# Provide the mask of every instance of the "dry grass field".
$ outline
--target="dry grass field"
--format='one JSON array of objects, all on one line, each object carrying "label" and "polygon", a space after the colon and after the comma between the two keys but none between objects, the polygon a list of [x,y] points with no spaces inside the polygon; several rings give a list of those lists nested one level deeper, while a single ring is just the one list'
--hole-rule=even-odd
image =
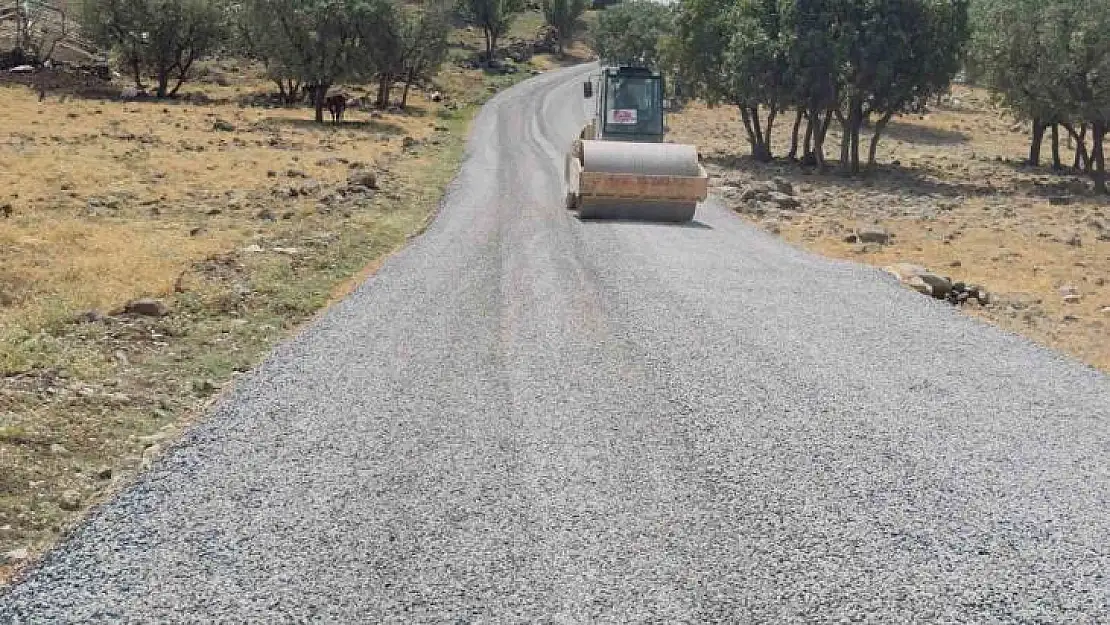
[{"label": "dry grass field", "polygon": [[[123,100],[117,96],[125,83],[92,85],[42,74],[30,79],[5,75],[0,85],[0,208],[0,409],[0,584],[36,557],[94,505],[126,484],[186,428],[237,375],[252,368],[273,346],[328,304],[351,290],[389,254],[426,226],[459,162],[470,118],[489,95],[543,69],[583,60],[588,52],[578,46],[563,60],[539,54],[508,75],[463,67],[481,39],[478,32],[459,30],[450,61],[432,87],[412,93],[407,111],[348,110],[343,124],[314,124],[309,106],[262,106],[263,96],[273,90],[255,67],[228,61],[208,64],[177,101]],[[527,40],[540,21],[531,13],[521,19],[508,40]],[[373,87],[346,86],[351,95],[371,94]],[[43,97],[26,83],[47,85]]]},{"label": "dry grass field", "polygon": [[[815,172],[784,161],[763,165],[745,157],[747,145],[736,108],[707,109],[695,103],[670,117],[671,140],[697,144],[710,167],[717,193],[746,218],[796,244],[825,255],[884,267],[899,262],[915,263],[956,281],[980,285],[993,294],[988,305],[964,304],[962,308],[1003,328],[1064,352],[1110,373],[1110,198],[1091,195],[1086,177],[1020,165],[1028,150],[1028,132],[991,104],[985,91],[957,85],[950,100],[925,115],[896,118],[880,144],[877,170],[857,178]],[[739,199],[746,187],[778,177],[790,183],[800,206],[793,210]],[[884,230],[891,237],[887,244],[846,242],[860,228]],[[788,151],[791,116],[779,121],[775,152],[780,156]],[[830,156],[839,146],[839,135],[832,133],[826,146]],[[1065,149],[1064,162],[1070,166],[1072,154]]]}]

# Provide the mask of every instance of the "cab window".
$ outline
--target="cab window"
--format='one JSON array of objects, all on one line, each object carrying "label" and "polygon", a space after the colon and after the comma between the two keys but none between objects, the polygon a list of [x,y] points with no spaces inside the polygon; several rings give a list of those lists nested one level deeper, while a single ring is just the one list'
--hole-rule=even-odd
[{"label": "cab window", "polygon": [[613,77],[608,81],[606,97],[606,132],[616,134],[661,134],[663,130],[660,90],[660,82],[659,78],[643,77]]}]

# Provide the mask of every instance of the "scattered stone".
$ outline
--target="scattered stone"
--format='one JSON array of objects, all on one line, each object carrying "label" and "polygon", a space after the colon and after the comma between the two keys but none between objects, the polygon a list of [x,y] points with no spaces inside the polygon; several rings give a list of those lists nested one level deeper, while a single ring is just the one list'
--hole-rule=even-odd
[{"label": "scattered stone", "polygon": [[920,274],[918,277],[931,287],[933,296],[938,299],[944,299],[952,290],[952,283],[948,278],[937,275],[927,271]]},{"label": "scattered stone", "polygon": [[149,469],[152,465],[154,460],[160,455],[162,448],[161,444],[154,444],[145,448],[141,457],[141,466],[144,470]]},{"label": "scattered stone", "polygon": [[875,227],[869,227],[858,230],[857,235],[858,241],[862,243],[876,243],[881,245],[885,245],[889,243],[891,236],[888,232],[881,228]]},{"label": "scattered stone", "polygon": [[262,209],[256,214],[256,218],[260,220],[267,221],[276,221],[274,213],[268,209]]},{"label": "scattered stone", "polygon": [[1065,241],[1068,245],[1076,247],[1082,247],[1082,239],[1078,233],[1074,233]]},{"label": "scattered stone", "polygon": [[124,309],[126,313],[128,313],[142,316],[159,317],[167,315],[169,310],[165,303],[160,300],[152,298],[143,298],[129,302]]},{"label": "scattered stone", "polygon": [[417,146],[420,142],[416,139],[410,136],[405,136],[402,141],[402,147],[406,149],[411,148]]},{"label": "scattered stone", "polygon": [[207,394],[215,391],[216,387],[215,383],[207,379],[202,380],[194,380],[192,385],[195,392],[201,394]]},{"label": "scattered stone", "polygon": [[1048,199],[1050,205],[1056,206],[1071,205],[1074,199],[1070,196],[1066,196],[1061,195],[1057,196],[1050,196]]},{"label": "scattered stone", "polygon": [[432,102],[436,102],[437,103],[443,101],[443,95],[438,91],[436,91],[431,94],[430,98]]},{"label": "scattered stone", "polygon": [[1110,306],[1106,306],[1100,309],[1100,313],[1104,315],[1110,316]]},{"label": "scattered stone", "polygon": [[794,188],[790,182],[780,177],[772,177],[772,183],[777,191],[784,194],[792,196],[795,194]]},{"label": "scattered stone", "polygon": [[1058,290],[1065,303],[1074,304],[1081,302],[1082,298],[1077,288],[1071,285],[1065,285]]},{"label": "scattered stone", "polygon": [[88,310],[79,314],[76,319],[78,323],[93,323],[103,321],[105,317],[103,314],[96,310]]},{"label": "scattered stone", "polygon": [[308,178],[309,176],[304,171],[295,169],[290,169],[286,171],[286,176],[292,178]]},{"label": "scattered stone", "polygon": [[777,191],[766,193],[765,200],[766,201],[772,202],[785,210],[798,210],[801,206],[800,201],[788,194]]},{"label": "scattered stone", "polygon": [[69,450],[61,444],[55,443],[49,447],[51,454],[60,456],[64,456],[69,454]]},{"label": "scattered stone", "polygon": [[5,203],[0,206],[0,214],[2,214],[4,218],[10,218],[14,212],[14,209],[12,203]]},{"label": "scattered stone", "polygon": [[[929,295],[937,299],[948,299],[954,303],[962,303],[968,299],[979,294],[978,288],[973,292],[965,287],[962,283],[958,283],[961,288],[958,292],[954,293],[953,284],[950,279],[933,273],[923,266],[907,263],[898,263],[883,268],[885,271],[893,275],[904,285],[921,293]],[[966,294],[962,298],[960,294]]]},{"label": "scattered stone", "polygon": [[257,244],[252,244],[241,249],[241,251],[245,253],[260,253],[264,251],[264,248]]},{"label": "scattered stone", "polygon": [[26,548],[19,548],[0,555],[0,564],[18,564],[26,561],[30,559],[30,551]]},{"label": "scattered stone", "polygon": [[231,123],[223,119],[218,118],[214,121],[213,126],[214,131],[228,132],[232,132],[236,130],[236,127]]},{"label": "scattered stone", "polygon": [[859,239],[858,235],[854,233],[850,233],[844,237],[843,241],[846,243],[853,244],[857,243]]},{"label": "scattered stone", "polygon": [[103,480],[107,480],[111,479],[113,475],[113,471],[112,467],[108,466],[102,466],[97,469],[95,474],[98,479]]},{"label": "scattered stone", "polygon": [[950,267],[957,268],[962,267],[962,262],[959,260],[953,260],[949,265]]},{"label": "scattered stone", "polygon": [[34,70],[33,66],[24,64],[15,66],[9,69],[9,72],[15,74],[28,74],[33,72]]},{"label": "scattered stone", "polygon": [[75,490],[67,490],[61,494],[57,502],[59,507],[63,510],[68,511],[76,511],[80,509],[82,504],[82,498],[80,493]]}]

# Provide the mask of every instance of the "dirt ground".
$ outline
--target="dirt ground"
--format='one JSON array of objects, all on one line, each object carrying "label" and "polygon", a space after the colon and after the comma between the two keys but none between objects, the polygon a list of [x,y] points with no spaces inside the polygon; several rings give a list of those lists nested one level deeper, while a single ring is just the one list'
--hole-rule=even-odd
[{"label": "dirt ground", "polygon": [[[467,126],[478,106],[493,93],[544,69],[582,61],[589,53],[578,44],[565,59],[542,53],[515,65],[513,73],[476,69],[469,63],[481,41],[480,33],[462,28],[453,37],[450,61],[431,86],[412,92],[407,110],[348,109],[343,124],[314,124],[309,106],[276,106],[264,96],[274,90],[256,66],[229,61],[207,63],[177,101],[121,100],[119,83],[39,73],[32,79],[4,74],[0,87],[0,112],[5,132],[0,140],[0,585],[52,544],[90,508],[126,485],[228,386],[305,321],[355,286],[389,254],[426,226],[461,158]],[[529,13],[517,22],[505,43],[527,42],[542,19]],[[345,86],[352,96],[372,95],[375,87]]]},{"label": "dirt ground", "polygon": [[[949,100],[924,115],[903,116],[892,122],[879,146],[877,170],[853,179],[834,173],[823,174],[783,161],[763,165],[747,157],[747,144],[736,108],[707,108],[695,103],[669,116],[670,140],[697,144],[705,159],[717,194],[749,220],[795,244],[825,255],[882,267],[901,262],[922,265],[937,274],[987,289],[991,294],[989,304],[967,303],[961,309],[1110,373],[1110,198],[1091,195],[1086,177],[1021,165],[1028,152],[1028,129],[993,106],[984,90],[956,85]],[[789,183],[800,206],[793,208],[741,200],[745,189],[777,178]],[[787,154],[793,114],[778,122],[775,146],[778,157]],[[884,230],[891,237],[887,244],[847,242],[860,229]],[[829,156],[839,149],[839,134],[832,133],[826,145]],[[1064,163],[1070,165],[1073,156],[1064,144]],[[1051,157],[1047,141],[1043,154]]]}]

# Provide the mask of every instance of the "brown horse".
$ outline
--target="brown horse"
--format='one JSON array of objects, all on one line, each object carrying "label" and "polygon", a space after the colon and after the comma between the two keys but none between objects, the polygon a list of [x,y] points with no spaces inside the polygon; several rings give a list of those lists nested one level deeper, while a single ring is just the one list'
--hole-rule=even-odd
[{"label": "brown horse", "polygon": [[334,123],[339,123],[343,120],[343,115],[347,106],[348,98],[347,94],[341,93],[327,97],[325,103],[332,118]]}]

